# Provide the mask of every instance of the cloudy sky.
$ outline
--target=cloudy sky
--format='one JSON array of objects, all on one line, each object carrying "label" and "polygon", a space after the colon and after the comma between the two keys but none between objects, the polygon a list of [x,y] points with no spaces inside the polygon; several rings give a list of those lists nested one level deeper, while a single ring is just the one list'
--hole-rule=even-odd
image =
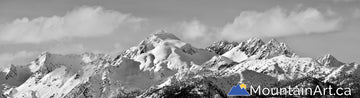
[{"label": "cloudy sky", "polygon": [[156,31],[163,29],[176,35],[185,41],[191,43],[196,47],[202,48],[218,40],[243,41],[252,37],[258,37],[267,40],[271,38],[275,38],[288,44],[290,48],[301,56],[312,57],[318,57],[327,54],[332,54],[342,61],[349,62],[356,62],[360,63],[360,27],[360,0],[195,0],[82,0],[0,0],[0,66],[5,66],[12,63],[17,64],[25,64],[33,59],[43,51],[48,51],[62,54],[88,52],[115,54],[128,48],[136,44],[150,34]]}]

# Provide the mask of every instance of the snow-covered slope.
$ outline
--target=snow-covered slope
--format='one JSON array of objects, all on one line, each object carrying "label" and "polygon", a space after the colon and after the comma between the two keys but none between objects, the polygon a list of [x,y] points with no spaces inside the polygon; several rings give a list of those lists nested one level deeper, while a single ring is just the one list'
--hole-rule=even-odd
[{"label": "snow-covered slope", "polygon": [[[73,54],[65,55],[53,54],[46,52],[44,52],[36,59],[27,66],[29,66],[29,70],[32,74],[31,75],[24,83],[19,86],[15,88],[12,88],[6,91],[5,94],[8,97],[32,97],[30,96],[47,97],[54,96],[54,93],[61,92],[59,93],[64,93],[70,87],[66,86],[65,87],[67,81],[69,81],[74,77],[76,77],[77,73],[82,69],[85,64],[89,63],[93,60],[97,60],[98,58],[95,54],[89,53],[85,53],[81,55],[77,55]],[[101,56],[103,55],[99,55],[97,56]]]},{"label": "snow-covered slope", "polygon": [[[210,59],[217,54],[208,51],[204,49],[199,49],[194,47],[189,44],[182,41],[172,34],[162,31],[151,35],[140,43],[138,46],[133,47],[122,54],[118,56],[121,56],[126,57],[132,59],[141,63],[140,68],[141,70],[146,71],[151,71],[163,73],[172,73],[177,72],[177,70],[184,70],[188,69],[194,64],[199,65]],[[165,74],[165,77],[169,75]],[[165,72],[160,72],[160,71],[164,71]]]},{"label": "snow-covered slope", "polygon": [[267,87],[281,86],[305,86],[319,84],[330,85],[334,85],[338,87],[351,87],[355,92],[359,92],[360,78],[360,71],[357,63],[345,63],[338,61],[335,57],[328,55],[315,59],[306,57],[300,57],[296,55],[283,43],[279,42],[274,39],[266,43],[256,37],[243,42],[234,42],[222,41],[214,43],[205,49],[197,48],[181,40],[173,34],[161,31],[151,35],[137,45],[121,53],[117,56],[113,57],[103,54],[96,54],[90,53],[62,55],[45,52],[29,64],[22,66],[13,65],[5,70],[0,72],[0,83],[3,84],[0,88],[3,92],[2,97],[29,98],[71,98],[78,97],[85,98],[89,97],[102,98],[125,97],[226,97],[229,90],[238,83],[243,83],[254,86],[259,85]]},{"label": "snow-covered slope", "polygon": [[10,88],[18,86],[25,82],[32,74],[27,66],[19,66],[11,65],[10,67],[0,72],[0,92],[3,93],[3,90],[10,89]]}]

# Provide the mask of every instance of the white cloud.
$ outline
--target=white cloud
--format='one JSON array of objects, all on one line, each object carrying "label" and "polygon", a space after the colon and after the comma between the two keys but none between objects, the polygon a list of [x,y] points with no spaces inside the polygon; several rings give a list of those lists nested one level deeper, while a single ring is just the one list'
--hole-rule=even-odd
[{"label": "white cloud", "polygon": [[206,36],[207,32],[207,27],[203,24],[198,21],[198,20],[194,20],[190,22],[182,22],[180,25],[180,32],[181,34],[184,38],[192,40],[200,38]]},{"label": "white cloud", "polygon": [[217,40],[218,40],[219,37],[217,36],[218,34],[216,30],[217,28],[207,26],[198,20],[195,19],[190,21],[186,21],[178,22],[177,24],[170,27],[170,31],[168,32],[175,32],[175,34],[179,36],[179,38],[185,41],[190,43],[195,46],[203,47],[211,43],[212,41]]},{"label": "white cloud", "polygon": [[82,44],[63,44],[62,43],[55,45],[56,46],[49,48],[51,49],[47,49],[48,52],[58,54],[80,54],[86,52],[93,52],[91,51],[86,49],[84,45]]},{"label": "white cloud", "polygon": [[105,10],[100,7],[89,7],[85,6],[73,10],[62,16],[44,17],[40,17],[30,20],[27,18],[17,19],[0,27],[0,42],[2,41],[6,43],[37,43],[54,40],[59,40],[63,38],[80,37],[92,37],[104,35],[112,33],[118,28],[124,28],[124,27],[133,29],[137,29],[142,21],[146,20],[145,19],[132,16],[130,14],[126,14],[115,11],[109,10]]},{"label": "white cloud", "polygon": [[353,13],[353,17],[356,18],[360,18],[360,9],[358,8],[356,8]]},{"label": "white cloud", "polygon": [[295,35],[301,34],[320,33],[325,33],[335,31],[340,28],[340,23],[341,19],[339,18],[332,19],[328,18],[322,13],[316,9],[312,8],[309,8],[305,10],[299,11],[294,11],[288,12],[279,7],[270,9],[264,12],[250,11],[245,11],[240,14],[240,16],[236,17],[233,22],[226,25],[220,33],[223,39],[240,40],[246,39],[252,37],[277,37]]},{"label": "white cloud", "polygon": [[122,44],[120,43],[115,43],[114,46],[115,50],[119,49],[123,49],[124,48]]},{"label": "white cloud", "polygon": [[30,60],[34,58],[32,57],[35,57],[37,53],[36,52],[22,51],[18,51],[20,52],[12,53],[1,53],[0,56],[0,68],[3,67],[5,67],[11,64],[24,64],[29,63]]}]

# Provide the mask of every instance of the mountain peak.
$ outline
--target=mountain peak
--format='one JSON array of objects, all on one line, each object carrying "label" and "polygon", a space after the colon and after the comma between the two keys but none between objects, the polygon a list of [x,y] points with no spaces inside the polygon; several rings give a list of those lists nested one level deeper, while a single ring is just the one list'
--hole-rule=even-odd
[{"label": "mountain peak", "polygon": [[224,40],[220,40],[222,41],[215,42],[208,47],[206,49],[210,51],[215,52],[217,54],[221,55],[235,47],[240,43],[236,42],[231,42]]},{"label": "mountain peak", "polygon": [[261,40],[261,39],[254,37],[255,38],[251,38],[246,41],[246,43],[250,44],[250,43],[254,44],[258,44],[258,43],[262,45],[263,43],[264,45],[264,41]]},{"label": "mountain peak", "polygon": [[324,58],[332,59],[336,59],[333,55],[329,54],[325,54],[327,55],[324,55]]},{"label": "mountain peak", "polygon": [[244,51],[246,55],[250,56],[253,55],[258,51],[259,51],[260,48],[265,44],[261,39],[257,38],[250,38],[250,39],[245,42],[247,43],[241,42],[243,43],[240,43],[238,47],[239,47],[241,51]]},{"label": "mountain peak", "polygon": [[[100,57],[96,56],[93,56],[89,54],[85,55],[87,54],[78,55],[80,54],[54,54],[47,52],[42,52],[38,58],[31,62],[31,63],[29,66],[31,72],[36,73],[46,74],[56,69],[57,68],[62,67],[62,66],[74,69],[80,69],[77,67],[79,67],[85,63],[88,63]],[[100,54],[99,56],[101,56]]]},{"label": "mountain peak", "polygon": [[271,40],[267,42],[264,46],[264,48],[272,48],[280,50],[287,50],[287,47],[285,43],[280,42],[275,39],[271,39]]},{"label": "mountain peak", "polygon": [[161,31],[158,31],[150,35],[151,36],[147,38],[150,39],[159,39],[163,40],[170,39],[181,40],[173,34],[168,32],[164,30],[159,30]]},{"label": "mountain peak", "polygon": [[230,48],[232,49],[224,52],[227,52],[222,55],[235,61],[239,62],[249,58],[254,59],[267,59],[278,56],[283,55],[290,57],[297,56],[293,52],[289,50],[285,44],[281,42],[279,42],[275,39],[271,39],[270,41],[266,43],[260,39],[258,38],[251,38],[245,42],[243,42],[239,43],[236,47]]},{"label": "mountain peak", "polygon": [[279,44],[281,43],[275,39],[271,39],[268,43]]},{"label": "mountain peak", "polygon": [[6,71],[5,79],[7,80],[11,78],[16,76],[17,74],[16,70],[17,70],[15,66],[12,64],[11,65],[7,72]]},{"label": "mountain peak", "polygon": [[271,39],[269,42],[263,45],[260,51],[262,51],[257,53],[261,56],[258,58],[271,58],[275,56],[284,55],[288,57],[291,57],[295,55],[295,53],[291,52],[288,48],[285,43],[280,42],[275,39]]},{"label": "mountain peak", "polygon": [[336,67],[343,65],[344,63],[337,60],[334,56],[330,54],[327,54],[323,56],[318,58],[317,61],[321,64],[325,66]]},{"label": "mountain peak", "polygon": [[46,57],[51,55],[51,53],[47,51],[43,51],[38,57],[40,58],[41,57]]},{"label": "mountain peak", "polygon": [[152,34],[144,40],[143,40],[136,46],[129,48],[131,49],[126,50],[120,54],[117,58],[120,56],[127,57],[127,58],[131,58],[135,57],[135,56],[146,52],[155,48],[157,45],[166,40],[181,40],[173,34],[168,32],[164,30],[159,30]]}]

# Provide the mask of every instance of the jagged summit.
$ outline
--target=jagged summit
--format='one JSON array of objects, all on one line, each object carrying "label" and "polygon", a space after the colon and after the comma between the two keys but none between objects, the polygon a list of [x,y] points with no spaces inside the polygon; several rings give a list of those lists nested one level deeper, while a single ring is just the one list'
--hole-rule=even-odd
[{"label": "jagged summit", "polygon": [[289,50],[285,43],[279,42],[275,39],[271,39],[270,41],[261,47],[262,49],[256,54],[258,54],[260,59],[266,59],[281,55],[286,55],[284,56],[290,57],[295,56],[295,52],[294,54],[291,50]]},{"label": "jagged summit", "polygon": [[46,52],[42,52],[35,60],[30,63],[29,67],[31,71],[31,72],[36,73],[46,74],[58,68],[63,67],[63,66],[75,71],[81,69],[81,68],[84,64],[89,63],[100,58],[106,58],[107,56],[108,55],[90,53],[76,54],[64,54],[66,55],[60,54],[55,54],[45,51]]},{"label": "jagged summit", "polygon": [[258,45],[263,45],[265,42],[259,38],[255,37],[249,39],[245,42],[250,45],[255,45],[260,44]]},{"label": "jagged summit", "polygon": [[210,51],[215,52],[217,54],[221,55],[235,47],[240,43],[236,42],[231,42],[224,40],[220,40],[222,41],[215,42],[208,47],[206,49]]},{"label": "jagged summit", "polygon": [[239,48],[243,51],[244,51],[246,55],[251,56],[251,55],[255,55],[256,52],[260,50],[261,47],[265,44],[261,39],[257,38],[252,38],[248,40],[245,42],[247,43],[243,42],[239,44],[240,47]]},{"label": "jagged summit", "polygon": [[333,67],[337,67],[343,65],[344,63],[339,61],[333,56],[331,54],[327,54],[323,56],[316,59],[319,63],[325,66]]},{"label": "jagged summit", "polygon": [[6,71],[5,79],[7,80],[11,78],[16,76],[17,75],[17,71],[15,66],[12,64],[11,63],[10,69],[9,67],[8,71]]},{"label": "jagged summit", "polygon": [[[260,39],[258,38],[252,38],[244,42],[240,42],[236,47],[233,47],[229,50],[221,50],[221,48],[224,46],[218,45],[212,45],[211,48],[207,48],[209,49],[213,49],[210,51],[215,51],[214,48],[215,49],[218,49],[217,51],[224,51],[226,52],[222,55],[224,56],[234,60],[235,61],[240,62],[246,59],[267,59],[278,56],[283,55],[290,57],[296,56],[285,44],[274,39],[272,39],[268,42],[266,43]],[[229,44],[229,46],[227,47],[233,46],[233,44]],[[229,49],[228,48],[224,48],[227,49]],[[220,50],[219,49],[218,48],[220,48]]]}]

